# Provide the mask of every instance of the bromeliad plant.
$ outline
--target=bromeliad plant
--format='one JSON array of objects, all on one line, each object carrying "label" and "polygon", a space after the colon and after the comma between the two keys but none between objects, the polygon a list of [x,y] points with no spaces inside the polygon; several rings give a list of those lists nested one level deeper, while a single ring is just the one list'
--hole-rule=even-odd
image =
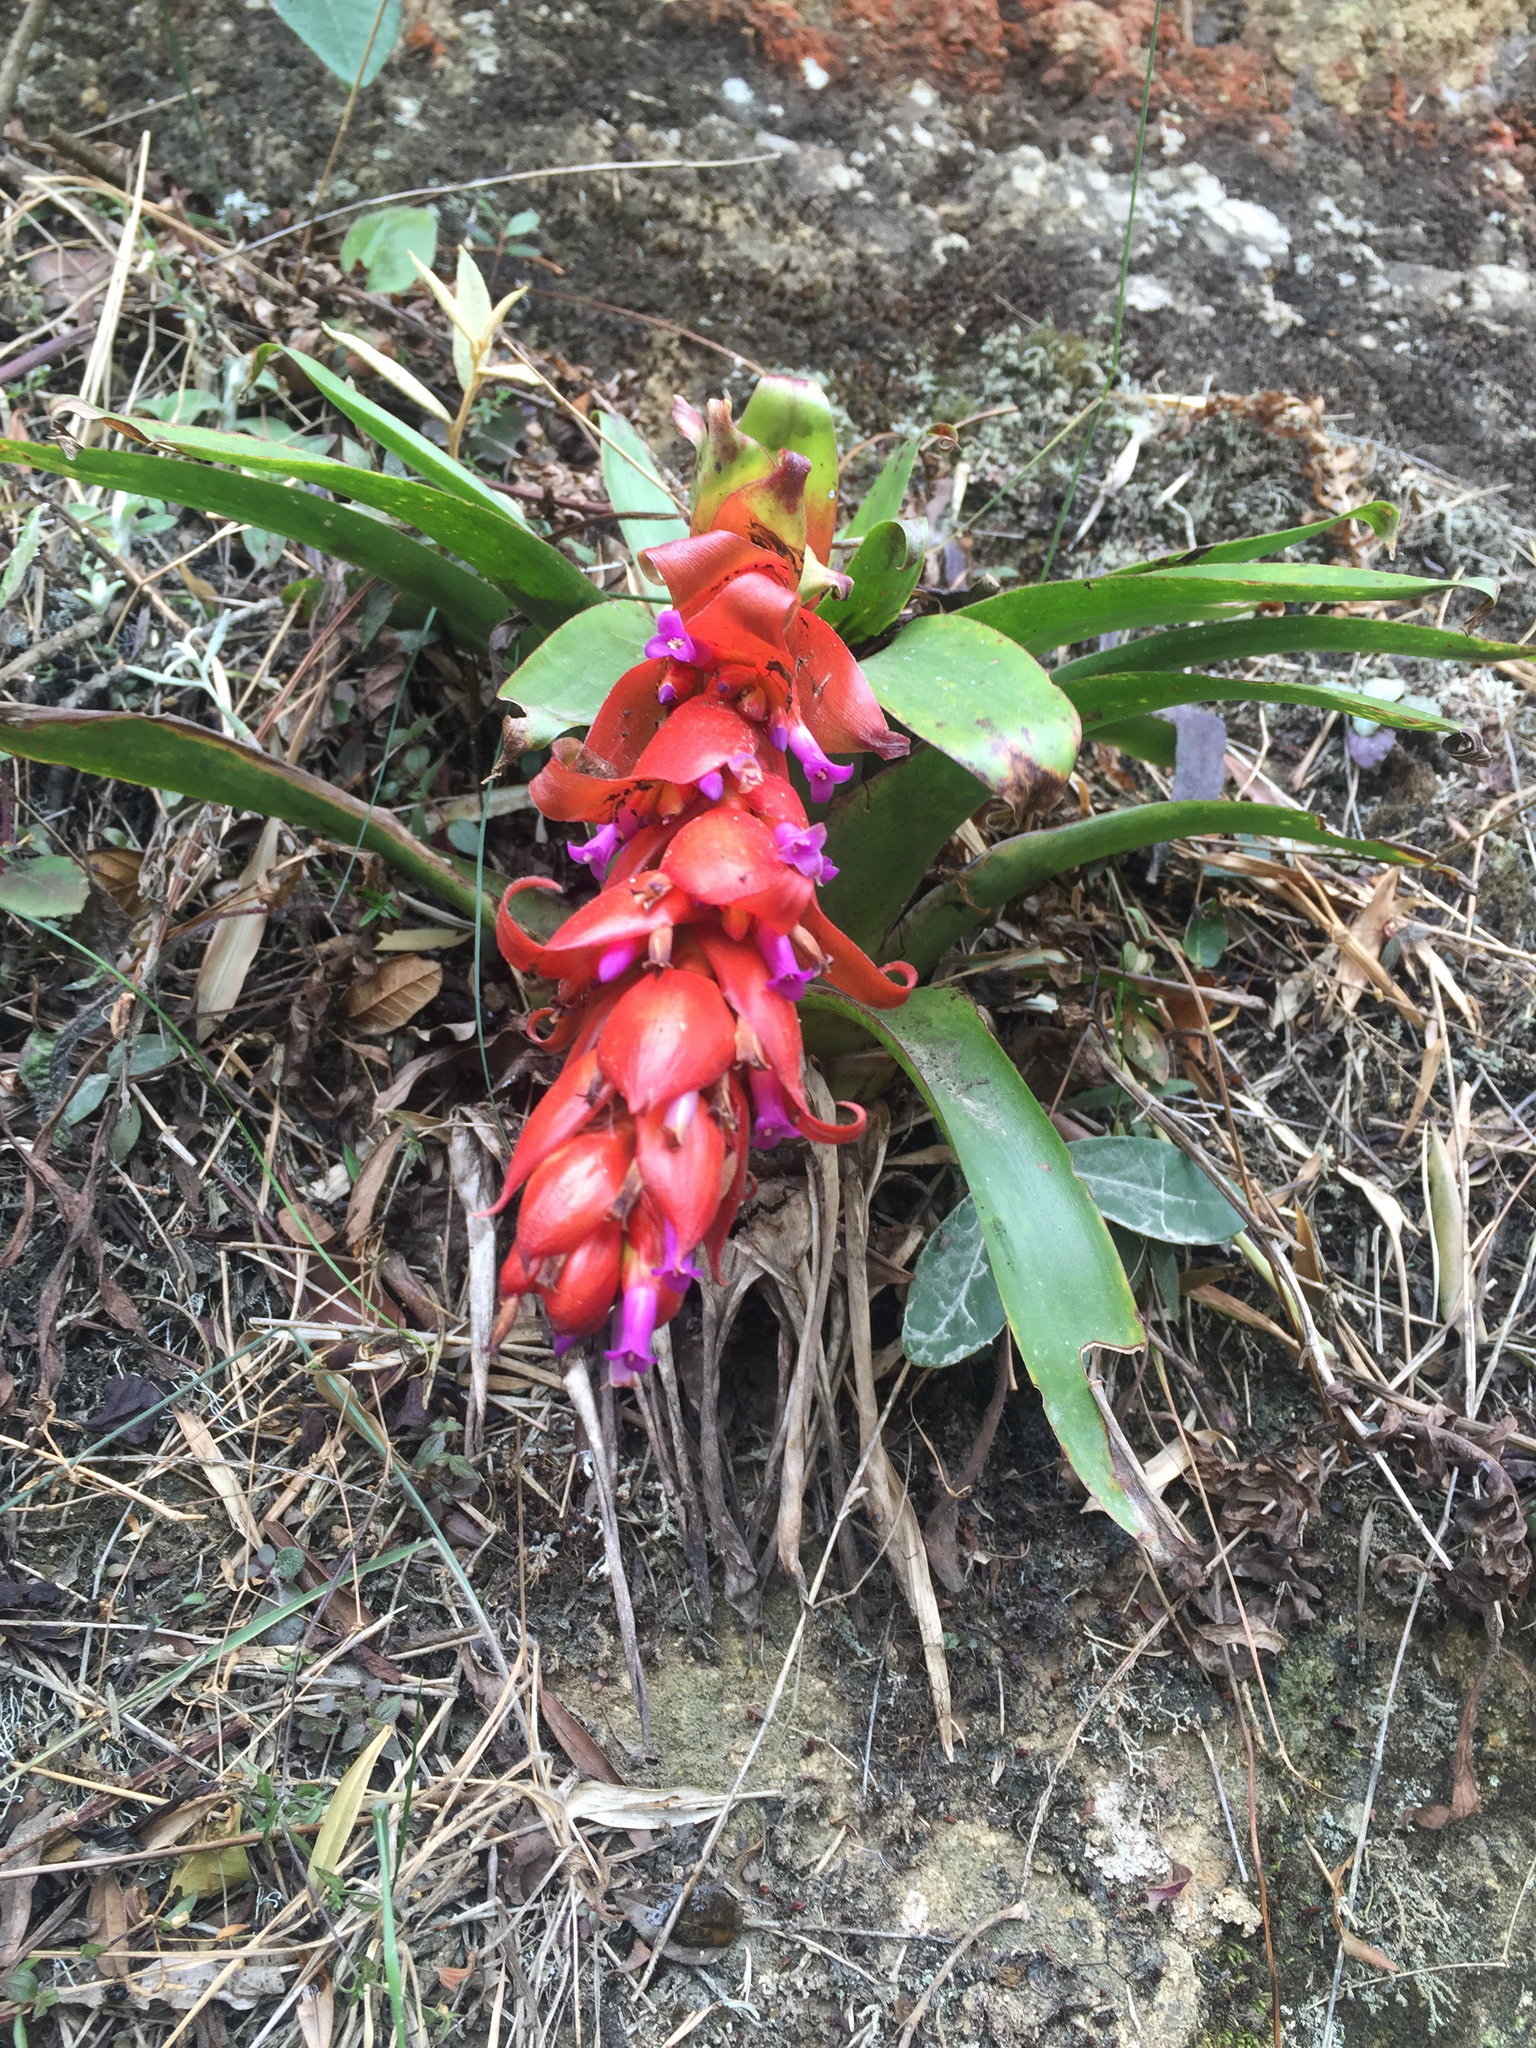
[{"label": "bromeliad plant", "polygon": [[[567,1061],[519,1136],[501,1201],[521,1200],[503,1295],[538,1295],[558,1344],[591,1337],[618,1307],[608,1358],[616,1382],[645,1371],[653,1339],[705,1259],[717,1260],[742,1196],[752,1148],[798,1136],[833,1145],[858,1135],[865,1111],[844,1103],[835,1122],[814,1110],[799,1021],[811,1012],[828,1045],[870,1034],[915,1081],[957,1155],[1006,1317],[1066,1454],[1096,1503],[1142,1540],[1157,1541],[1158,1517],[1097,1393],[1088,1362],[1095,1347],[1134,1348],[1144,1337],[1124,1268],[1100,1213],[1049,1120],[967,997],[954,986],[918,987],[948,950],[1051,875],[1173,837],[1240,831],[1359,857],[1405,859],[1402,848],[1337,838],[1307,812],[1229,801],[1162,802],[1033,830],[1064,792],[1083,734],[1171,762],[1176,732],[1157,712],[1194,703],[1293,702],[1446,735],[1457,729],[1432,711],[1327,683],[1228,676],[1219,665],[1281,653],[1384,652],[1465,663],[1511,659],[1517,650],[1455,632],[1325,607],[1420,603],[1448,581],[1266,558],[1330,532],[1335,519],[934,611],[918,590],[927,536],[899,516],[918,441],[905,442],[841,535],[836,530],[838,462],[829,406],[814,384],[765,378],[736,424],[723,400],[676,416],[698,452],[690,519],[684,521],[638,435],[619,417],[600,421],[604,478],[635,560],[633,594],[611,600],[485,482],[316,360],[294,356],[311,383],[396,464],[371,470],[256,437],[101,416],[137,446],[91,449],[0,441],[0,460],[236,520],[326,551],[395,589],[404,620],[429,618],[474,652],[515,612],[521,660],[504,683],[529,748],[553,749],[531,792],[549,820],[595,827],[571,852],[601,886],[570,914],[549,883],[482,888],[471,865],[417,838],[393,817],[245,744],[186,721],[127,713],[0,707],[0,749],[279,818],[380,856],[410,881],[492,929],[512,966],[555,984],[536,1026]],[[933,862],[967,818],[1002,804],[1020,825],[954,877],[924,889]],[[1396,512],[1376,503],[1352,515],[1390,537]]]}]

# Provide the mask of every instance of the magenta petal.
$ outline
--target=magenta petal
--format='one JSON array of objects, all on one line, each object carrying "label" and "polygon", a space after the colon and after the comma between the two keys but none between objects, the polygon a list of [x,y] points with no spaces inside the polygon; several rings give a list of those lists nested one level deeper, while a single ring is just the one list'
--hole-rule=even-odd
[{"label": "magenta petal", "polygon": [[760,1149],[771,1149],[781,1141],[796,1138],[799,1134],[789,1115],[788,1106],[777,1078],[769,1072],[755,1069],[749,1073],[749,1084],[754,1106],[752,1143]]},{"label": "magenta petal", "polygon": [[658,1289],[651,1282],[633,1282],[625,1287],[616,1320],[615,1345],[605,1353],[611,1367],[610,1378],[615,1386],[627,1385],[645,1373],[653,1362],[652,1343],[658,1306]]},{"label": "magenta petal", "polygon": [[800,764],[809,782],[813,801],[819,804],[828,801],[834,787],[851,779],[854,771],[851,764],[840,766],[832,763],[806,726],[801,724],[789,729],[787,737],[788,748]]}]

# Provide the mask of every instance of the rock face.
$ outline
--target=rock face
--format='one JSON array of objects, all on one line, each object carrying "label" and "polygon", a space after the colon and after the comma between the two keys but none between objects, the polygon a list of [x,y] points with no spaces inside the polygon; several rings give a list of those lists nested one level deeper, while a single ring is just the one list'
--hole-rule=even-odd
[{"label": "rock face", "polygon": [[[919,8],[902,0],[843,0],[813,11],[782,0],[690,0],[660,9],[632,0],[452,10],[441,0],[412,0],[407,37],[359,106],[328,197],[333,204],[546,169],[511,190],[438,199],[448,233],[533,205],[542,253],[562,269],[558,290],[670,319],[754,360],[822,369],[889,424],[938,367],[948,388],[978,381],[988,339],[1049,314],[1059,328],[1107,340],[1120,266],[1150,0],[1027,0],[1004,21],[995,0]],[[1536,173],[1536,124],[1526,114],[1513,0],[1444,6],[1305,0],[1269,7],[1197,3],[1167,10],[1126,292],[1125,367],[1167,391],[1286,389],[1323,398],[1325,411],[1486,483],[1535,477],[1518,395],[1532,382],[1526,169]],[[255,233],[268,208],[305,204],[334,138],[344,94],[261,0],[233,12],[198,11],[180,32],[199,92],[207,146],[182,102],[152,117],[160,155],[210,208],[233,202]],[[38,49],[20,103],[31,128],[175,95],[180,83],[153,4],[119,11],[91,0]],[[656,334],[537,294],[529,303],[540,333],[584,361],[658,365]],[[626,171],[656,161],[709,168]]]}]

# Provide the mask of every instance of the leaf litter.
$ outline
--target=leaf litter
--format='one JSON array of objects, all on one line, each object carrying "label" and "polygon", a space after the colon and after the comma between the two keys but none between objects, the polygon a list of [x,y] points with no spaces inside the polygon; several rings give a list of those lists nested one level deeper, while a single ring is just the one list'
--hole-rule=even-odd
[{"label": "leaf litter", "polygon": [[[26,840],[10,909],[65,922],[84,954],[35,925],[9,924],[4,1093],[11,1363],[0,1606],[12,1738],[0,1842],[4,1957],[36,1975],[11,2001],[129,2010],[165,2038],[166,2017],[318,2041],[389,2022],[383,1971],[400,1968],[411,2029],[488,2013],[529,2039],[600,2026],[589,1984],[618,1969],[619,1889],[683,1877],[713,1821],[729,1881],[759,1904],[759,1981],[802,1931],[823,1943],[807,2012],[843,2011],[903,1901],[852,1870],[855,1843],[936,1879],[913,1840],[1030,1801],[1071,1893],[1063,1729],[1039,1703],[1060,1685],[1102,1777],[1195,1711],[1269,1750],[1256,1799],[1267,1820],[1290,1755],[1346,1785],[1356,1753],[1334,1724],[1366,1697],[1334,1628],[1346,1484],[1370,1492],[1387,1547],[1360,1562],[1383,1613],[1427,1586],[1440,1649],[1466,1677],[1458,1706],[1416,1665],[1418,1712],[1382,1728],[1418,1829],[1449,1834],[1488,1802],[1474,1745],[1480,1715],[1529,1738],[1513,1660],[1492,1655],[1532,1576],[1522,1497],[1536,1476],[1529,1317],[1492,1349],[1528,1236],[1530,906],[1518,701],[1490,675],[1473,710],[1516,768],[1436,771],[1404,741],[1373,771],[1297,708],[1235,723],[1234,740],[1346,825],[1380,773],[1374,829],[1412,832],[1442,863],[1408,876],[1206,841],[1035,892],[974,939],[963,967],[997,1034],[1075,1144],[1168,1151],[1130,1176],[1126,1228],[1181,1249],[1141,1298],[1167,1377],[1133,1358],[1101,1361],[1103,1399],[1212,1569],[1176,1616],[1191,1659],[1171,1704],[1133,1674],[1099,1694],[1096,1628],[1124,1663],[1155,1638],[1148,1585],[1083,1522],[1037,1417],[1007,1401],[1011,1372],[900,1380],[902,1311],[962,1187],[923,1105],[897,1094],[888,1136],[837,1171],[787,1159],[764,1174],[722,1286],[635,1406],[589,1386],[573,1417],[560,1368],[531,1323],[487,1343],[463,1190],[505,1150],[484,1086],[510,1128],[545,1071],[522,1035],[523,991],[423,915],[375,858],[314,841],[288,854],[250,822],[97,788],[60,832],[64,787],[17,765],[6,796]],[[261,558],[259,540],[138,508],[103,544],[133,599],[20,684],[24,700],[101,701],[115,632],[200,716],[232,717],[399,812],[443,804],[491,772],[483,677],[466,656],[370,617],[322,567]],[[436,386],[463,338],[424,296],[386,313],[319,257],[298,283],[176,231],[178,201],[150,179],[152,214],[174,244],[115,318],[142,327],[148,289],[209,290],[208,347],[238,363],[237,321],[316,346],[323,323],[356,323],[355,372],[398,361]],[[836,1555],[807,1683],[822,1717],[732,1806],[736,1760],[689,1715],[673,1666],[730,1672],[709,1712],[763,1732],[769,1687],[711,1618],[710,1549],[734,1609],[754,1630],[794,1612],[769,1574]],[[612,574],[623,564],[581,420],[631,405],[627,390],[552,356],[540,462],[510,461],[507,480]],[[1319,1901],[1366,1976],[1392,1967],[1297,1856],[1269,1841],[1269,1905],[1302,1947]],[[559,873],[525,810],[489,822],[488,868]],[[335,439],[315,396],[262,372],[240,406]],[[981,1770],[975,1793],[932,1795],[918,1761],[939,1735]],[[1159,772],[1099,745],[1083,771],[1096,808]],[[1007,1960],[943,1994],[995,2027],[1013,1995]],[[1214,1890],[1173,1855],[1142,1896],[1177,1915]],[[1307,455],[1345,510],[1365,491],[1311,423]],[[371,1805],[383,1812],[396,1866],[388,1958]],[[1198,995],[1154,927],[1197,932]],[[869,1714],[864,1778],[826,1778],[863,1739],[839,1690]],[[50,503],[36,476],[6,514],[17,536]],[[1149,1124],[1117,1073],[1176,1107],[1171,1127]],[[952,1885],[943,1931],[958,1937],[983,1902]],[[196,685],[167,663],[169,626],[203,666]],[[190,547],[183,597],[145,583]],[[917,1975],[883,1993],[892,2022],[911,2019]],[[625,1667],[651,1695],[654,1743],[626,1697]],[[170,1028],[178,1056],[143,1064],[133,1046]],[[1095,1998],[1129,1947],[1077,1972]],[[48,624],[79,609],[49,567]],[[676,2033],[681,1964],[651,2037]],[[1294,435],[1292,413],[1268,398],[1249,416]],[[928,1975],[945,1951],[906,1928]],[[65,194],[37,173],[37,216]],[[214,653],[206,608],[231,616]]]}]

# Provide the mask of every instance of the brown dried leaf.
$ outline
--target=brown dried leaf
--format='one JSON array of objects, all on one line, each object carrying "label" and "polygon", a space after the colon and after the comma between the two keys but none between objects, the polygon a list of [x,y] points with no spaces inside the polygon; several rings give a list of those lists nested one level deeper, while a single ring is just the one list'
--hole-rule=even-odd
[{"label": "brown dried leaf", "polygon": [[32,282],[38,288],[43,311],[52,313],[73,307],[81,321],[89,321],[99,309],[100,297],[111,274],[114,259],[100,249],[48,249],[40,250],[27,264]]},{"label": "brown dried leaf", "polygon": [[404,956],[387,960],[375,974],[349,991],[343,1006],[359,1031],[369,1035],[384,1035],[402,1027],[438,995],[444,974],[440,963],[422,957]]},{"label": "brown dried leaf", "polygon": [[106,846],[87,853],[86,863],[94,879],[117,903],[127,916],[135,920],[143,915],[147,906],[138,885],[144,855],[136,850]]},{"label": "brown dried leaf", "polygon": [[404,1125],[397,1125],[378,1144],[365,1162],[351,1193],[342,1231],[348,1244],[355,1245],[366,1236],[372,1225],[374,1209],[383,1191],[397,1152],[408,1134]]},{"label": "brown dried leaf", "polygon": [[267,900],[262,885],[277,859],[281,821],[267,820],[232,894],[219,905],[221,918],[213,933],[197,976],[195,1000],[196,1034],[201,1043],[234,1008],[260,946],[268,920]]},{"label": "brown dried leaf", "polygon": [[1454,1760],[1452,1796],[1449,1806],[1441,1804],[1408,1810],[1407,1818],[1426,1831],[1439,1831],[1478,1812],[1482,1803],[1473,1765],[1472,1745],[1482,1688],[1493,1661],[1491,1657],[1484,1665],[1471,1689],[1460,1722]]},{"label": "brown dried leaf", "polygon": [[89,1941],[101,1949],[95,1960],[98,1973],[102,1978],[125,1979],[130,1973],[129,1958],[110,1951],[127,1947],[131,1930],[143,1916],[147,1902],[147,1894],[142,1886],[135,1884],[124,1885],[113,1871],[104,1871],[93,1880],[86,1910]]},{"label": "brown dried leaf", "polygon": [[541,1684],[539,1696],[542,1715],[550,1731],[572,1764],[587,1776],[617,1786],[625,1782],[600,1747],[576,1717],[547,1687]]},{"label": "brown dried leaf", "polygon": [[[1400,870],[1390,866],[1379,878],[1368,901],[1349,927],[1349,932],[1361,954],[1377,962],[1397,919],[1396,896]],[[1359,957],[1341,951],[1337,974],[1337,985],[1340,1007],[1347,1015],[1355,1010],[1363,993],[1372,986],[1372,979]]]}]

